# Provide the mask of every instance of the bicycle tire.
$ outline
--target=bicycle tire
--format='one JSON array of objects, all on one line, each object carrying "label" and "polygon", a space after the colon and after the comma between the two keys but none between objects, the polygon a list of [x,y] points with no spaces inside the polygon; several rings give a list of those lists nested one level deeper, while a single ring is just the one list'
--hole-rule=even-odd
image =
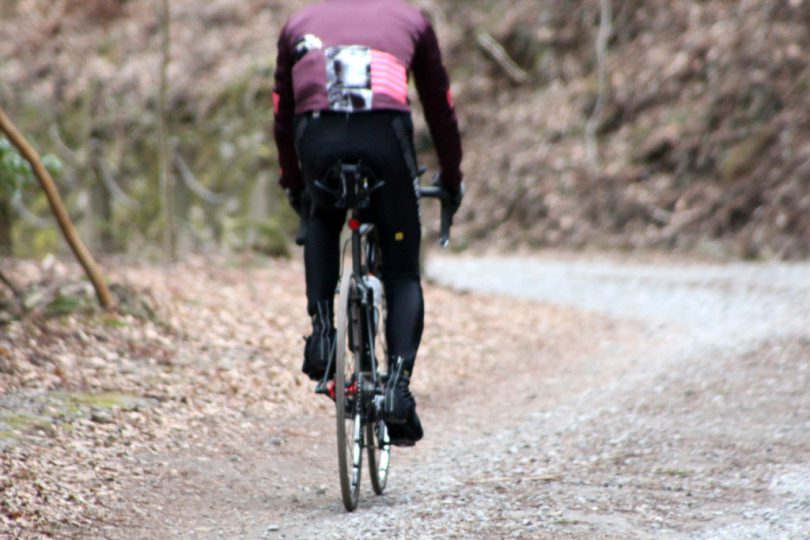
[{"label": "bicycle tire", "polygon": [[[368,456],[369,475],[373,490],[376,495],[382,495],[386,486],[390,464],[390,457],[391,447],[386,426],[380,417],[366,426],[366,444]],[[387,312],[387,306],[383,292],[379,317],[377,333],[375,340],[374,347],[378,364],[377,369],[381,372],[381,363],[387,362],[387,346],[385,335]]]},{"label": "bicycle tire", "polygon": [[336,351],[335,400],[337,444],[339,472],[342,500],[347,511],[352,512],[357,506],[359,497],[363,448],[363,418],[358,399],[349,400],[346,390],[347,380],[359,381],[359,359],[349,349],[348,335],[352,321],[350,314],[353,284],[351,273],[347,271],[342,278],[336,308]]},{"label": "bicycle tire", "polygon": [[[381,419],[377,421],[366,425],[366,437],[367,443],[370,478],[373,490],[376,495],[382,495],[386,486],[390,463],[390,441],[385,424]],[[378,434],[377,430],[382,430],[382,435]]]}]

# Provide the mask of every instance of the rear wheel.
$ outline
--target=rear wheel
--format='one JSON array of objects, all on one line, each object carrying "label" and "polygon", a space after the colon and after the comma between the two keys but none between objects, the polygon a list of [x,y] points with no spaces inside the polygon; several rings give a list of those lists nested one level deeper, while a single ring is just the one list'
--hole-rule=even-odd
[{"label": "rear wheel", "polygon": [[[368,457],[370,478],[373,490],[378,495],[382,494],[386,486],[390,462],[390,455],[391,447],[386,425],[381,419],[377,418],[375,422],[366,425],[366,444],[368,451]],[[387,345],[385,337],[385,327],[387,314],[384,291],[379,304],[380,313],[376,313],[376,337],[374,345],[375,355],[377,360],[378,380],[382,384],[381,379],[383,368],[383,364],[387,363]]]},{"label": "rear wheel", "polygon": [[386,486],[390,461],[390,441],[385,423],[381,420],[366,425],[366,445],[368,449],[368,457],[371,483],[374,493],[381,496]]},{"label": "rear wheel", "polygon": [[349,348],[349,333],[359,314],[351,312],[358,307],[350,301],[354,294],[355,287],[351,273],[347,271],[342,278],[336,308],[336,361],[335,386],[336,425],[340,483],[343,502],[346,510],[352,511],[356,508],[359,496],[364,439],[362,410],[359,401],[359,354],[355,355]]}]

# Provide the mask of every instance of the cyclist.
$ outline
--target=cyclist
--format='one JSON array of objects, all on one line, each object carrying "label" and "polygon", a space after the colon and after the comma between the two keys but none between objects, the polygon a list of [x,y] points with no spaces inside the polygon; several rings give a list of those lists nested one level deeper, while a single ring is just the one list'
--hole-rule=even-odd
[{"label": "cyclist", "polygon": [[304,247],[307,305],[313,332],[306,340],[302,370],[314,380],[321,379],[335,350],[333,300],[338,278],[340,254],[339,237],[347,213],[336,208],[334,199],[315,185],[337,161],[363,161],[386,183],[372,194],[368,217],[379,229],[388,314],[386,333],[388,349],[389,378],[386,387],[384,418],[393,444],[412,445],[424,435],[409,384],[422,334],[424,311],[419,265],[421,235],[417,169],[408,94],[409,73],[413,76],[441,166],[440,184],[449,192],[453,212],[462,203],[461,143],[449,81],[433,27],[423,13],[403,0],[325,0],[296,12],[285,24],[279,39],[274,94],[275,121],[274,132],[281,169],[280,182],[292,207],[309,220]]}]

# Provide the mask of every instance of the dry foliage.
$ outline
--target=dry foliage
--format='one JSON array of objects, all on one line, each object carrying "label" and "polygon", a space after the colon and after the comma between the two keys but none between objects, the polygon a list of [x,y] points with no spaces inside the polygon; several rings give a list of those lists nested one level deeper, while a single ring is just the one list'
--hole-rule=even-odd
[{"label": "dry foliage", "polygon": [[[199,259],[168,266],[109,264],[122,313],[105,315],[93,309],[77,309],[66,315],[5,323],[0,333],[0,536],[93,536],[106,526],[120,531],[139,520],[144,504],[132,490],[147,493],[149,484],[173,473],[163,462],[176,458],[191,446],[227,454],[228,447],[266,430],[267,439],[275,435],[276,424],[293,423],[304,415],[331,415],[332,403],[312,393],[313,386],[300,371],[304,335],[310,329],[305,310],[303,267],[300,261],[279,261],[247,257],[234,259]],[[552,360],[590,346],[575,338],[586,328],[591,336],[614,330],[601,321],[528,302],[454,293],[428,285],[426,289],[426,329],[413,386],[424,407],[431,407],[437,395],[467,397],[503,368],[503,358],[517,348],[524,354],[527,346]],[[26,290],[73,282],[79,269],[50,260],[43,264],[17,263],[7,271]],[[144,302],[152,309],[140,309]]]},{"label": "dry foliage", "polygon": [[[809,99],[805,89],[810,81],[810,61],[800,51],[808,49],[808,3],[801,0],[773,2],[675,2],[663,1],[617,1],[609,52],[610,100],[600,128],[602,167],[595,171],[585,164],[583,125],[596,99],[594,42],[599,13],[595,2],[511,2],[508,18],[482,17],[464,23],[462,14],[452,15],[448,25],[493,25],[497,37],[536,79],[536,87],[512,87],[497,70],[473,54],[467,34],[453,35],[451,58],[475,75],[456,78],[466,124],[471,197],[477,201],[464,214],[470,235],[486,235],[502,244],[632,247],[699,250],[707,254],[752,257],[801,257],[810,254],[810,197],[806,194],[810,162]],[[487,2],[474,2],[482,14]],[[504,224],[492,232],[492,222]]]},{"label": "dry foliage", "polygon": [[[499,245],[646,248],[692,250],[722,256],[798,258],[810,254],[810,197],[806,186],[810,175],[810,92],[809,34],[810,10],[807,0],[755,0],[748,2],[643,0],[616,1],[608,55],[611,96],[599,127],[601,168],[595,170],[585,161],[584,128],[596,100],[596,67],[594,42],[600,16],[597,1],[554,2],[543,0],[418,0],[433,15],[452,73],[465,139],[469,199],[460,217],[462,236]],[[0,56],[10,59],[0,69],[1,78],[17,98],[25,95],[46,103],[77,102],[97,80],[107,106],[118,109],[124,123],[148,110],[154,93],[159,52],[156,17],[151,3],[104,0],[53,3],[42,0],[19,0],[15,14],[0,24]],[[225,87],[250,70],[272,69],[277,31],[292,10],[308,2],[302,0],[197,2],[173,1],[172,109],[203,117]],[[532,80],[515,86],[474,42],[480,30],[491,33]],[[419,148],[428,151],[424,126],[420,123]],[[107,24],[87,25],[88,16]]]}]

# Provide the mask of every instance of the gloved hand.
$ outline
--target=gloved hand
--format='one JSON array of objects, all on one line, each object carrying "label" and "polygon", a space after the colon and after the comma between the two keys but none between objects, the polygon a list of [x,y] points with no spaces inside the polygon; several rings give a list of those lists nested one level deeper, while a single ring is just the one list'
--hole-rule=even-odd
[{"label": "gloved hand", "polygon": [[449,197],[442,202],[442,206],[450,212],[451,218],[458,210],[463,200],[464,194],[464,184],[462,182],[456,186],[451,187],[446,185],[443,180],[441,174],[436,178],[435,184],[443,188],[448,193]]},{"label": "gloved hand", "polygon": [[304,186],[293,188],[289,188],[285,189],[288,201],[293,210],[301,217],[304,210]]}]

